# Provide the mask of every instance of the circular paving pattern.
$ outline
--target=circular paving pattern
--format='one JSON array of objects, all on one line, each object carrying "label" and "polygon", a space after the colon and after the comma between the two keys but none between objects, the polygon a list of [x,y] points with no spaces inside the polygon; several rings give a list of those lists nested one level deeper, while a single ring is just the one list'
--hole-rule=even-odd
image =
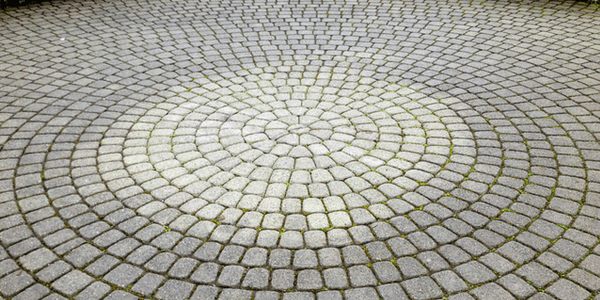
[{"label": "circular paving pattern", "polygon": [[204,2],[136,1],[94,3],[53,1],[4,10],[0,16],[0,207],[0,299],[494,299],[600,299],[600,77],[600,19],[593,4],[563,2],[326,2]]}]

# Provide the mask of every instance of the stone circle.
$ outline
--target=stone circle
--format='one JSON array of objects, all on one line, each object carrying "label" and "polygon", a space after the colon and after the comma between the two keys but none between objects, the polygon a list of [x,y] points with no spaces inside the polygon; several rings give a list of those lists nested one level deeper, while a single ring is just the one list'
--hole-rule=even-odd
[{"label": "stone circle", "polygon": [[54,1],[4,9],[0,15],[0,32],[7,33],[0,46],[0,299],[493,299],[598,299],[600,293],[600,75],[599,19],[595,6],[564,2],[452,1],[448,2],[332,1],[253,1],[181,2],[140,0],[108,3]]}]

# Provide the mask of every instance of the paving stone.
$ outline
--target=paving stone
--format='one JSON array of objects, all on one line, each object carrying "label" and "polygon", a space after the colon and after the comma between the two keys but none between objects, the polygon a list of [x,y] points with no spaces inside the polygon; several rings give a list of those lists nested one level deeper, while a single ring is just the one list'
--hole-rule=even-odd
[{"label": "paving stone", "polygon": [[245,268],[238,266],[224,266],[219,276],[217,283],[223,286],[227,286],[231,287],[239,285],[242,278],[245,272]]},{"label": "paving stone", "polygon": [[476,288],[471,291],[472,294],[479,299],[487,299],[491,298],[498,299],[516,299],[512,295],[497,284],[493,283],[489,283],[484,285],[483,285]]},{"label": "paving stone", "polygon": [[283,269],[277,269],[272,272],[271,277],[271,285],[274,289],[279,290],[287,290],[291,289],[294,285],[295,279],[295,272],[291,270]]},{"label": "paving stone", "polygon": [[252,292],[247,290],[237,289],[223,289],[219,297],[219,299],[242,299],[246,300],[246,299],[250,300],[252,296]]},{"label": "paving stone", "polygon": [[377,262],[372,265],[373,270],[380,281],[385,283],[397,281],[401,279],[401,275],[396,266],[392,263],[388,261],[384,261],[380,262]]},{"label": "paving stone", "polygon": [[456,273],[449,271],[444,271],[433,274],[432,277],[445,291],[449,293],[453,293],[467,290],[468,286]]},{"label": "paving stone", "polygon": [[323,284],[320,273],[316,270],[307,269],[302,271],[298,272],[297,281],[296,287],[300,290],[319,290],[323,288]]},{"label": "paving stone", "polygon": [[34,284],[11,299],[40,299],[51,292],[50,291],[46,286],[40,284]]},{"label": "paving stone", "polygon": [[96,276],[101,276],[105,274],[120,262],[120,260],[110,255],[104,255],[85,268],[85,271]]},{"label": "paving stone", "polygon": [[448,297],[448,299],[453,300],[471,300],[475,299],[470,295],[466,293],[460,293],[458,294],[452,295]]},{"label": "paving stone", "polygon": [[600,256],[592,254],[588,256],[580,263],[580,267],[589,271],[598,276],[600,276],[600,271],[598,271],[598,266],[600,266]]},{"label": "paving stone", "polygon": [[539,288],[543,288],[544,287],[551,282],[556,280],[560,277],[549,269],[537,263],[533,262],[528,264],[527,264],[516,270],[515,274],[522,276],[529,281],[535,286]]},{"label": "paving stone", "polygon": [[186,237],[177,243],[177,245],[173,248],[173,252],[179,255],[185,256],[189,256],[190,255],[200,246],[202,242],[198,239],[189,237]]},{"label": "paving stone", "polygon": [[178,257],[172,253],[166,252],[161,252],[155,256],[143,266],[150,271],[161,273],[166,273],[171,267],[177,259]]},{"label": "paving stone", "polygon": [[140,294],[144,296],[149,296],[153,294],[158,288],[166,279],[165,277],[151,273],[147,273],[142,277],[132,286],[131,290],[132,292]]},{"label": "paving stone", "polygon": [[110,283],[122,288],[126,288],[138,279],[144,272],[143,270],[137,267],[126,264],[121,264],[104,276],[104,280]]},{"label": "paving stone", "polygon": [[315,299],[315,295],[313,293],[307,292],[291,292],[287,293],[284,293],[282,300],[311,300]]},{"label": "paving stone", "polygon": [[551,246],[549,250],[569,260],[569,261],[576,262],[583,258],[589,251],[587,248],[564,239],[560,239]]},{"label": "paving stone", "polygon": [[129,293],[122,291],[114,291],[111,293],[105,298],[103,299],[115,300],[119,299],[128,300],[132,300],[138,298],[138,297],[130,293]]},{"label": "paving stone", "polygon": [[262,268],[252,268],[247,271],[245,278],[242,283],[242,287],[245,287],[255,289],[263,289],[267,287],[269,283],[269,276],[270,274],[268,269]]},{"label": "paving stone", "polygon": [[409,298],[407,296],[402,289],[399,284],[395,283],[391,283],[389,284],[381,285],[377,287],[380,297],[386,300],[389,299],[395,299],[404,300]]},{"label": "paving stone", "polygon": [[195,282],[208,284],[209,283],[213,283],[216,281],[218,273],[221,268],[222,267],[218,264],[210,262],[207,262],[200,265],[194,272],[191,276],[190,279]]},{"label": "paving stone", "polygon": [[93,278],[78,270],[73,270],[52,283],[51,287],[65,294],[65,295],[72,296],[81,290],[93,281]]},{"label": "paving stone", "polygon": [[196,267],[199,263],[196,259],[188,258],[184,257],[177,260],[168,272],[168,276],[179,279],[187,278]]},{"label": "paving stone", "polygon": [[515,263],[520,265],[526,262],[531,260],[535,255],[535,251],[517,242],[512,241],[505,244],[498,249],[497,252]]},{"label": "paving stone", "polygon": [[[0,291],[8,297],[12,296],[18,293],[30,285],[34,283],[33,277],[20,271],[16,271],[5,276],[0,280]],[[73,277],[73,276],[61,281],[58,285],[65,290],[69,291],[73,290],[65,286],[65,281]]]},{"label": "paving stone", "polygon": [[211,261],[215,260],[221,250],[222,246],[221,244],[213,242],[206,242],[199,248],[197,250],[194,254],[194,258],[195,257],[203,261]]},{"label": "paving stone", "polygon": [[379,298],[379,296],[376,291],[375,288],[354,288],[356,289],[351,289],[345,290],[345,298],[348,299],[375,299]]},{"label": "paving stone", "polygon": [[135,250],[126,257],[125,260],[130,263],[137,265],[142,265],[146,263],[147,262],[159,252],[159,250],[155,247],[147,245],[143,245]]},{"label": "paving stone", "polygon": [[241,262],[243,265],[250,266],[262,266],[266,265],[267,261],[268,252],[267,249],[261,248],[251,248],[246,251],[246,252]]},{"label": "paving stone", "polygon": [[182,281],[176,280],[167,280],[158,290],[155,296],[157,299],[174,300],[180,300],[187,299],[191,295],[194,285],[190,283]]},{"label": "paving stone", "polygon": [[304,245],[304,241],[303,237],[301,233],[296,231],[286,231],[281,235],[279,245],[284,248],[293,249],[299,249],[303,247]]},{"label": "paving stone", "polygon": [[403,238],[393,238],[389,240],[388,239],[387,243],[396,256],[400,257],[401,256],[413,255],[417,253],[418,251],[416,247],[412,245],[409,241]]},{"label": "paving stone", "polygon": [[345,270],[341,268],[330,268],[323,271],[323,278],[325,283],[325,287],[329,289],[344,289],[349,287],[347,275]]},{"label": "paving stone", "polygon": [[350,266],[358,264],[365,264],[370,262],[370,261],[365,252],[361,247],[357,246],[349,246],[342,248],[342,254],[344,261],[345,266]]},{"label": "paving stone", "polygon": [[504,287],[507,290],[514,295],[519,299],[523,299],[532,296],[536,291],[536,289],[523,280],[513,274],[508,275],[503,277],[498,280],[497,283]]},{"label": "paving stone", "polygon": [[111,291],[111,287],[107,284],[100,282],[97,281],[91,284],[78,294],[74,299],[101,299]]},{"label": "paving stone", "polygon": [[338,300],[343,299],[342,293],[339,291],[324,291],[317,293],[316,298],[318,300]]},{"label": "paving stone", "polygon": [[487,267],[501,275],[505,274],[516,269],[516,266],[512,263],[498,254],[496,253],[490,253],[483,256],[479,259],[479,262],[487,266]]},{"label": "paving stone", "polygon": [[287,267],[291,265],[291,259],[292,253],[290,250],[284,249],[273,249],[269,257],[269,265],[274,268],[283,268]]},{"label": "paving stone", "polygon": [[547,251],[538,256],[536,260],[547,267],[556,272],[563,274],[570,270],[574,267],[573,263],[572,263],[565,259],[551,252]]},{"label": "paving stone", "polygon": [[561,279],[549,286],[546,290],[546,292],[554,296],[559,299],[586,299],[592,295],[588,291],[574,283],[565,279]]},{"label": "paving stone", "polygon": [[229,245],[224,247],[220,254],[218,258],[218,261],[225,264],[234,264],[239,262],[245,251],[245,248],[240,246],[234,245]]},{"label": "paving stone", "polygon": [[439,252],[451,265],[455,266],[468,261],[471,260],[471,256],[460,248],[453,245],[444,245],[439,248]]},{"label": "paving stone", "polygon": [[443,292],[436,284],[433,280],[428,277],[421,277],[417,278],[411,279],[402,282],[402,286],[405,290],[409,296],[415,299],[431,299],[438,298],[443,296]]},{"label": "paving stone", "polygon": [[[41,248],[22,256],[18,259],[19,263],[26,269],[30,271],[35,271],[40,269],[48,265],[54,261],[58,258],[53,252],[46,248]],[[92,253],[92,258],[96,257]],[[84,256],[83,260],[86,260],[86,257]],[[79,255],[77,259],[79,260]]]},{"label": "paving stone", "polygon": [[196,288],[196,289],[192,296],[191,296],[190,300],[212,300],[216,299],[219,292],[219,288],[212,286],[205,286],[201,285]]},{"label": "paving stone", "polygon": [[475,285],[494,280],[498,277],[491,271],[482,264],[478,262],[472,261],[474,262],[469,262],[456,267],[454,269],[457,273],[471,285]]}]

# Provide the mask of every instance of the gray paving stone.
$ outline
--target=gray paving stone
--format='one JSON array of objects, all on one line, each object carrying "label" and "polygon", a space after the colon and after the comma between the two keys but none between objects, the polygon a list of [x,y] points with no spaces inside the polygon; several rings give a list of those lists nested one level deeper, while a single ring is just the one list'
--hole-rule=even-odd
[{"label": "gray paving stone", "polygon": [[19,263],[26,269],[30,271],[35,271],[40,269],[48,265],[54,261],[58,258],[52,251],[46,248],[41,248],[22,256],[18,259]]},{"label": "gray paving stone", "polygon": [[345,270],[341,268],[330,268],[323,271],[323,279],[325,283],[325,287],[329,289],[345,289],[349,287],[347,275]]},{"label": "gray paving stone", "polygon": [[207,262],[200,265],[192,274],[190,278],[192,281],[206,284],[215,282],[221,266],[215,263]]},{"label": "gray paving stone", "polygon": [[512,241],[505,244],[499,248],[497,252],[517,264],[522,264],[532,259],[535,255],[535,251],[517,242]]},{"label": "gray paving stone", "polygon": [[[34,283],[34,278],[29,275],[24,273],[20,271],[16,271],[5,276],[0,280],[0,290],[2,294],[8,297],[12,296],[18,293],[26,288],[30,285]],[[64,287],[64,283],[68,278],[59,283],[59,287]]]},{"label": "gray paving stone", "polygon": [[313,293],[307,292],[291,292],[287,293],[284,293],[282,300],[311,300],[315,299],[315,295]]},{"label": "gray paving stone", "polygon": [[223,248],[218,258],[218,261],[225,264],[234,264],[239,262],[245,251],[245,248],[240,246],[234,245],[228,245]]},{"label": "gray paving stone", "polygon": [[438,298],[444,296],[442,291],[431,278],[427,277],[420,277],[418,278],[411,279],[402,282],[402,286],[406,292],[409,296],[415,299],[431,299]]},{"label": "gray paving stone", "polygon": [[243,265],[250,266],[262,266],[266,265],[268,256],[268,252],[267,249],[261,248],[249,248],[244,255],[244,256],[241,262]]},{"label": "gray paving stone", "polygon": [[168,276],[179,279],[187,278],[196,267],[200,263],[195,259],[185,257],[177,260],[168,272]]},{"label": "gray paving stone", "polygon": [[277,269],[272,272],[271,277],[271,285],[274,289],[279,290],[288,290],[294,287],[295,277],[295,272],[291,270],[283,269]]},{"label": "gray paving stone", "polygon": [[401,300],[408,299],[407,295],[406,295],[398,283],[392,283],[390,284],[381,285],[377,287],[377,291],[379,292],[380,297],[386,300],[389,299],[397,299]]},{"label": "gray paving stone", "polygon": [[345,290],[345,298],[348,299],[375,299],[379,298],[379,296],[374,288],[354,288],[356,289],[351,289]]},{"label": "gray paving stone", "polygon": [[507,290],[520,299],[529,297],[533,295],[536,291],[536,289],[523,280],[513,274],[508,275],[503,277],[498,280],[497,283],[504,287]]},{"label": "gray paving stone", "polygon": [[564,279],[560,279],[545,290],[550,294],[560,299],[586,299],[592,295],[588,291],[574,283],[568,280]]},{"label": "gray paving stone", "polygon": [[342,254],[344,261],[345,266],[350,266],[360,264],[365,264],[370,262],[370,261],[365,252],[361,247],[354,245],[353,246],[349,246],[342,248]]},{"label": "gray paving stone", "polygon": [[196,289],[192,296],[191,296],[190,300],[212,300],[217,299],[217,296],[219,292],[219,288],[212,286],[205,286],[199,285]]},{"label": "gray paving stone", "polygon": [[186,299],[191,295],[193,288],[194,290],[194,285],[190,283],[182,281],[176,280],[167,280],[158,290],[155,296],[157,299],[174,300],[181,300]]},{"label": "gray paving stone", "polygon": [[302,235],[300,232],[296,231],[286,231],[281,235],[279,245],[284,248],[293,249],[298,249],[303,248],[304,244],[304,240]]},{"label": "gray paving stone", "polygon": [[547,267],[556,272],[563,274],[570,270],[574,267],[573,263],[572,263],[565,259],[551,252],[546,251],[539,256],[536,260]]},{"label": "gray paving stone", "polygon": [[549,269],[537,263],[533,262],[523,266],[515,271],[515,275],[523,276],[527,280],[531,282],[535,287],[541,288],[558,279],[560,277]]},{"label": "gray paving stone", "polygon": [[11,299],[40,299],[46,295],[50,293],[50,292],[49,288],[45,287],[44,285],[38,284],[34,284]]},{"label": "gray paving stone", "polygon": [[138,280],[131,288],[132,292],[140,294],[144,296],[149,296],[153,294],[158,288],[166,279],[165,277],[151,273],[147,273]]},{"label": "gray paving stone", "polygon": [[104,276],[104,280],[114,285],[118,286],[122,288],[126,288],[138,279],[144,272],[143,270],[137,267],[131,265],[125,264],[121,264]]},{"label": "gray paving stone", "polygon": [[185,256],[189,256],[200,246],[202,242],[198,239],[190,237],[186,237],[177,243],[177,245],[173,248],[173,252],[179,255]]},{"label": "gray paving stone", "polygon": [[99,258],[91,264],[87,266],[84,270],[95,276],[101,276],[105,274],[112,268],[117,265],[120,261],[120,260],[110,255],[105,255]]},{"label": "gray paving stone", "polygon": [[321,278],[321,274],[316,270],[309,269],[298,272],[297,278],[297,282],[296,287],[300,290],[319,290],[323,288],[323,283]]},{"label": "gray paving stone", "polygon": [[245,272],[245,268],[238,266],[227,266],[223,267],[218,279],[217,284],[224,286],[233,287],[239,285],[242,278]]},{"label": "gray paving stone", "polygon": [[219,254],[220,250],[221,252],[222,245],[218,243],[212,242],[207,242],[201,245],[194,254],[194,257],[198,258],[199,260],[206,261],[212,261],[216,259]]},{"label": "gray paving stone", "polygon": [[495,283],[489,283],[478,287],[472,290],[471,292],[476,298],[481,299],[495,298],[496,299],[515,299],[515,297]]},{"label": "gray paving stone", "polygon": [[487,266],[487,267],[501,275],[505,274],[516,269],[516,266],[512,263],[498,254],[496,253],[490,253],[483,256],[479,259],[479,262]]},{"label": "gray paving stone", "polygon": [[51,287],[64,294],[70,296],[72,296],[78,292],[91,283],[94,279],[88,275],[78,270],[74,270],[62,276],[52,283]]},{"label": "gray paving stone", "polygon": [[275,249],[271,251],[269,258],[269,266],[273,267],[274,268],[283,268],[291,266],[291,259],[292,253],[290,250],[284,249]]},{"label": "gray paving stone", "polygon": [[155,247],[147,245],[143,245],[135,250],[126,257],[125,260],[130,263],[137,265],[142,265],[146,263],[147,262],[159,252],[159,250]]},{"label": "gray paving stone", "polygon": [[471,285],[475,285],[491,281],[496,279],[497,277],[494,273],[482,264],[478,262],[473,261],[461,265],[454,268],[457,273]]},{"label": "gray paving stone", "polygon": [[[96,281],[87,287],[77,295],[74,299],[101,299],[111,291],[111,287],[107,284],[100,282]],[[31,299],[34,297],[30,298]]]},{"label": "gray paving stone", "polygon": [[255,289],[263,289],[267,287],[269,283],[269,277],[270,273],[268,269],[262,268],[250,268],[247,272],[242,283],[242,287],[250,288]]},{"label": "gray paving stone", "polygon": [[161,273],[166,273],[171,267],[177,259],[178,257],[172,253],[166,252],[161,252],[155,256],[143,266],[150,271]]},{"label": "gray paving stone", "polygon": [[105,298],[103,299],[114,300],[121,299],[126,300],[130,300],[139,299],[138,297],[130,293],[124,292],[125,291],[120,291],[116,290],[118,291],[114,291],[111,293]]},{"label": "gray paving stone", "polygon": [[318,300],[338,300],[343,299],[342,293],[339,291],[324,291],[317,293],[316,298]]}]

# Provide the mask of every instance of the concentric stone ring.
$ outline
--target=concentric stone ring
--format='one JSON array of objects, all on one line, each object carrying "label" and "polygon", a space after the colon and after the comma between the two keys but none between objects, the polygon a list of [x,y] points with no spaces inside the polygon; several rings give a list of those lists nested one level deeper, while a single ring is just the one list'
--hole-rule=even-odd
[{"label": "concentric stone ring", "polygon": [[[372,221],[389,219],[399,212],[403,213],[412,205],[397,197],[426,183],[434,175],[426,173],[444,166],[454,145],[451,135],[455,135],[458,145],[473,145],[472,138],[466,126],[446,105],[405,88],[383,83],[396,91],[382,89],[358,93],[352,90],[329,89],[327,94],[315,93],[321,89],[315,87],[293,86],[274,87],[270,95],[258,90],[245,90],[225,93],[210,102],[201,94],[183,103],[178,97],[164,104],[180,103],[165,114],[162,108],[151,109],[145,115],[165,115],[153,124],[138,121],[126,138],[122,156],[126,168],[135,179],[135,171],[152,167],[155,171],[145,171],[145,176],[130,184],[141,187],[158,199],[139,209],[143,212],[150,207],[160,208],[166,204],[203,219],[225,221],[243,227],[259,228],[261,224],[257,211],[279,220],[279,224],[262,224],[269,229],[320,230],[336,227],[347,228],[352,226],[350,215],[359,214]],[[295,215],[298,225],[283,228],[284,215]],[[293,93],[290,97],[289,90],[314,91],[310,93]],[[258,81],[257,85],[267,85],[268,81]],[[423,155],[430,161],[420,161]],[[356,89],[368,90],[366,85]],[[449,124],[450,130],[441,120]],[[244,81],[239,78],[230,81]]]}]

